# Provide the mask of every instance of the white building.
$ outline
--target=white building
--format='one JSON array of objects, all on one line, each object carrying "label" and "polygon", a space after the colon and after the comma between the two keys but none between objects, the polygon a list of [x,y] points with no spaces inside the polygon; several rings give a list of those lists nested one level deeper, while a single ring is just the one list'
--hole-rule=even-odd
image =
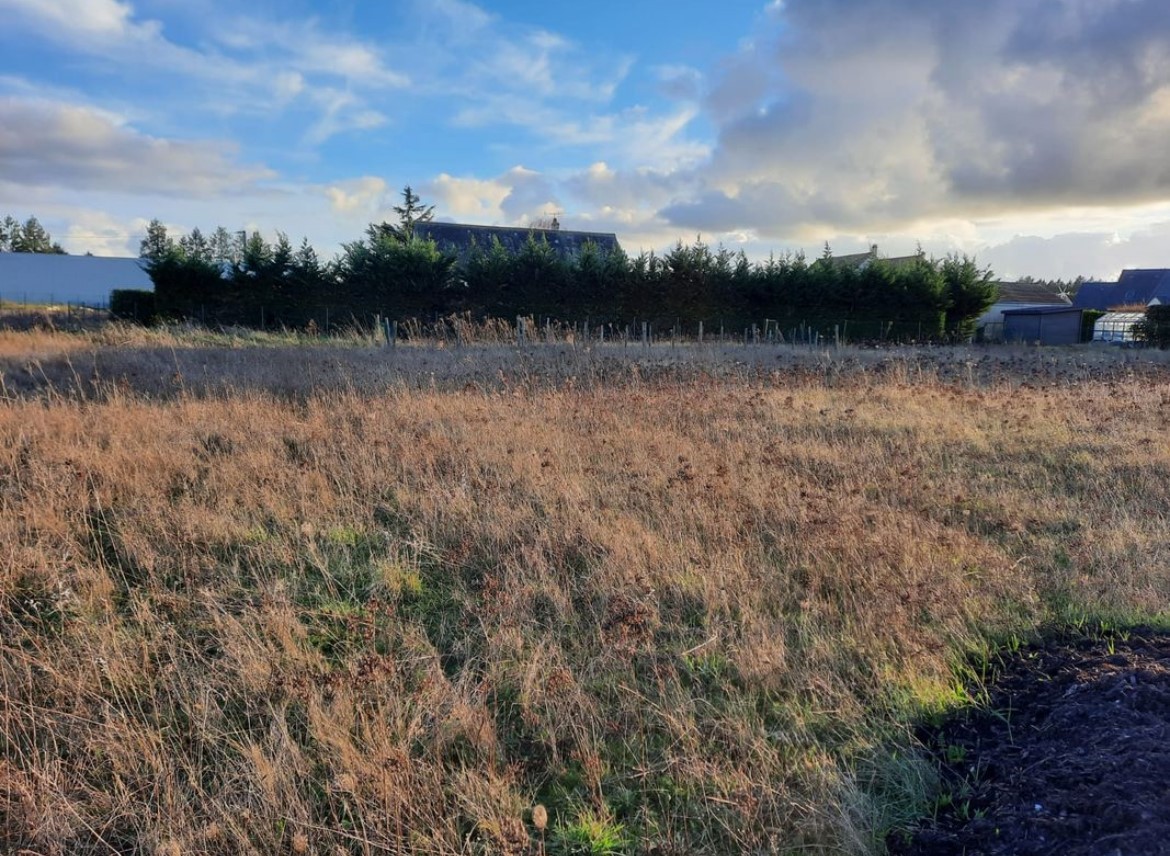
[{"label": "white building", "polygon": [[131,258],[0,252],[0,303],[83,303],[89,305],[107,305],[114,289],[136,289],[153,290],[153,285],[139,258]]}]

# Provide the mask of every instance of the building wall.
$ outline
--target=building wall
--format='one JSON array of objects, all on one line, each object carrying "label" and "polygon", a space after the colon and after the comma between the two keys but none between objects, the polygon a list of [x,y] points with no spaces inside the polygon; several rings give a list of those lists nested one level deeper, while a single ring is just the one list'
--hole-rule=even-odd
[{"label": "building wall", "polygon": [[1021,303],[997,302],[990,307],[977,321],[976,326],[981,327],[990,324],[1002,324],[1004,320],[1004,311],[1009,310],[1029,308],[1034,308],[1055,305],[1051,302],[1041,303]]},{"label": "building wall", "polygon": [[1004,316],[1003,339],[1007,342],[1036,342],[1047,345],[1066,345],[1079,343],[1081,332],[1081,312],[1060,312],[1058,313],[1024,314],[1009,314]]},{"label": "building wall", "polygon": [[0,301],[8,303],[72,303],[107,304],[112,290],[124,288],[153,290],[153,284],[138,259],[22,253],[0,253]]}]

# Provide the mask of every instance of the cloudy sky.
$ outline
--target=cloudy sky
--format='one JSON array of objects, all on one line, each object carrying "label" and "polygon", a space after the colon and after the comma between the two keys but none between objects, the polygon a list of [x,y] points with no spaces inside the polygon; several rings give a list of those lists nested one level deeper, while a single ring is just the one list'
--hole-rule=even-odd
[{"label": "cloudy sky", "polygon": [[176,230],[224,226],[308,238],[327,256],[388,212],[408,182],[449,221],[522,225],[557,211],[565,227],[616,232],[629,250],[657,249],[699,235],[758,256],[802,249],[816,256],[827,240],[838,254],[878,245],[887,253],[967,251],[1005,277],[1113,277],[1126,266],[1170,266],[1170,2],[1163,0],[635,0],[471,2],[452,0],[0,0],[0,214],[36,215],[71,252],[134,255],[147,222],[156,216]]}]

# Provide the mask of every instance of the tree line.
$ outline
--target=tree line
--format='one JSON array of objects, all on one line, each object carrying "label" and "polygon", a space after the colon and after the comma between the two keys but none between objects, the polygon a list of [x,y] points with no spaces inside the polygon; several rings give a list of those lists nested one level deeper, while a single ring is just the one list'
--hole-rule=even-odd
[{"label": "tree line", "polygon": [[0,223],[0,252],[55,254],[65,254],[64,248],[53,240],[49,232],[43,227],[35,216],[31,216],[23,223],[8,214]]},{"label": "tree line", "polygon": [[322,261],[306,239],[295,247],[283,233],[271,244],[259,234],[231,233],[221,227],[207,237],[198,228],[174,241],[160,222],[152,222],[140,248],[155,286],[155,311],[163,318],[189,318],[207,323],[298,328],[371,322],[373,318],[432,320],[460,312],[479,318],[543,318],[621,327],[647,322],[661,329],[681,325],[692,330],[700,322],[734,331],[773,323],[780,329],[840,330],[851,338],[965,338],[997,295],[993,274],[965,255],[932,260],[923,253],[896,263],[876,257],[861,264],[836,259],[829,247],[813,261],[798,253],[752,262],[745,254],[696,240],[661,253],[643,252],[635,256],[589,244],[566,258],[534,230],[519,251],[510,251],[494,239],[459,256],[415,235],[414,224],[429,220],[434,212],[406,187],[398,224],[371,224],[361,239],[344,244],[338,257]]}]

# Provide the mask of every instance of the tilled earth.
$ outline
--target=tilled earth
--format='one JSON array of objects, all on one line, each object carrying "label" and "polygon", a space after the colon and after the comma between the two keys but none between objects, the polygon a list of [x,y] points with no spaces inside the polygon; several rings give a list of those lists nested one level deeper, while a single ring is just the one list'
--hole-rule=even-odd
[{"label": "tilled earth", "polygon": [[908,840],[902,835],[888,843],[895,854],[1102,854],[1170,854],[1170,636],[1138,630],[1120,639],[1053,643],[1025,650],[1009,660],[989,690],[989,703],[982,710],[951,720],[923,736],[938,755],[945,793],[935,817]]}]

